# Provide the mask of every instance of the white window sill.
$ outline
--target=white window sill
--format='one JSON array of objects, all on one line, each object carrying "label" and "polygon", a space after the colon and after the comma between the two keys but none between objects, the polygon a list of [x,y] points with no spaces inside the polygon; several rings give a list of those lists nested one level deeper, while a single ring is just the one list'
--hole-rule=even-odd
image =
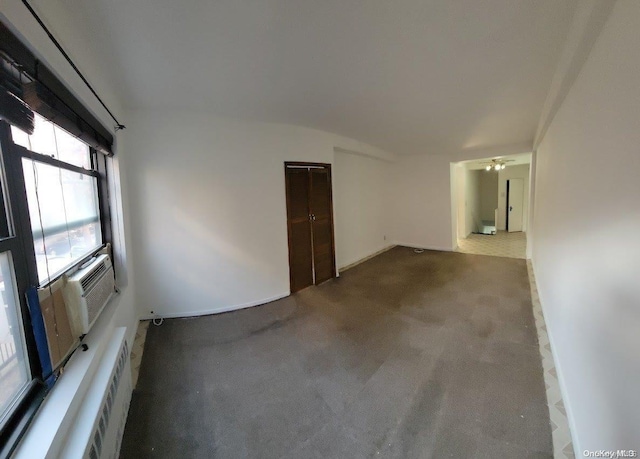
[{"label": "white window sill", "polygon": [[[73,424],[105,350],[108,340],[115,326],[114,321],[115,313],[121,305],[125,297],[124,290],[120,293],[113,295],[93,327],[83,341],[89,346],[85,352],[81,348],[77,349],[65,367],[64,371],[42,404],[39,410],[13,455],[14,459],[53,458],[58,458],[67,437],[69,429]],[[133,343],[129,342],[129,350]]]}]

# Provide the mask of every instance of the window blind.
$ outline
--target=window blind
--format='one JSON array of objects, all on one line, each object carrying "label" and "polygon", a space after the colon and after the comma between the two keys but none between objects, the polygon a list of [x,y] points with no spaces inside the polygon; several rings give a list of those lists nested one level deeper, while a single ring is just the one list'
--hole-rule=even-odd
[{"label": "window blind", "polygon": [[91,114],[61,81],[0,21],[0,64],[2,68],[0,75],[0,118],[1,118],[27,132],[33,132],[33,115],[30,110],[35,111],[84,141],[100,152],[112,156],[113,135],[95,116]]}]

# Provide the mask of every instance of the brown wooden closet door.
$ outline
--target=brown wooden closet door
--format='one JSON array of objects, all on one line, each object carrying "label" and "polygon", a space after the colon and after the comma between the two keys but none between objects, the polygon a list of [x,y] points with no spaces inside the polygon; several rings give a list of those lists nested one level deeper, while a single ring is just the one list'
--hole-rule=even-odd
[{"label": "brown wooden closet door", "polygon": [[286,168],[285,172],[287,192],[287,206],[290,274],[290,284],[292,293],[313,284],[312,248],[310,215],[309,206],[309,171],[305,169],[298,169]]},{"label": "brown wooden closet door", "polygon": [[313,255],[315,274],[315,284],[317,285],[335,276],[334,249],[332,211],[331,182],[330,169],[324,168],[322,169],[310,169],[311,184],[310,189],[310,210],[312,218]]}]

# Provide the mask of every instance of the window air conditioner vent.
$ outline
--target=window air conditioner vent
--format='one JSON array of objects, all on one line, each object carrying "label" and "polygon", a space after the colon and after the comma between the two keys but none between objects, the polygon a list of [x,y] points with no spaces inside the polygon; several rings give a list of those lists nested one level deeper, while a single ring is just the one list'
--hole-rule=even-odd
[{"label": "window air conditioner vent", "polygon": [[87,292],[92,287],[95,282],[101,275],[103,273],[108,269],[105,263],[101,262],[95,268],[91,270],[92,271],[81,279],[81,284],[83,291]]}]

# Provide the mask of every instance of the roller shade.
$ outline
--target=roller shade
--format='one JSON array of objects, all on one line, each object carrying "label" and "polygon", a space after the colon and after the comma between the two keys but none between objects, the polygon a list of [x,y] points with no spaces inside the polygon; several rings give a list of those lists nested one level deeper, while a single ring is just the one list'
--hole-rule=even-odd
[{"label": "roller shade", "polygon": [[18,97],[0,81],[0,119],[6,121],[10,124],[15,126],[28,133],[28,134],[32,134],[34,129],[34,117],[33,110],[22,100]]},{"label": "roller shade", "polygon": [[56,124],[85,142],[89,145],[106,154],[111,154],[111,145],[107,139],[99,133],[88,123],[67,106],[64,102],[38,81],[34,81],[24,85],[24,100],[28,106],[38,113]]},{"label": "roller shade", "polygon": [[[2,69],[0,84],[0,117],[23,130],[33,132],[33,125],[27,129],[28,110],[24,110],[24,104],[30,109],[38,113],[105,154],[112,156],[113,134],[99,122],[71,92],[4,24],[0,21],[0,62]],[[19,107],[19,101],[24,102],[23,106]]]}]

